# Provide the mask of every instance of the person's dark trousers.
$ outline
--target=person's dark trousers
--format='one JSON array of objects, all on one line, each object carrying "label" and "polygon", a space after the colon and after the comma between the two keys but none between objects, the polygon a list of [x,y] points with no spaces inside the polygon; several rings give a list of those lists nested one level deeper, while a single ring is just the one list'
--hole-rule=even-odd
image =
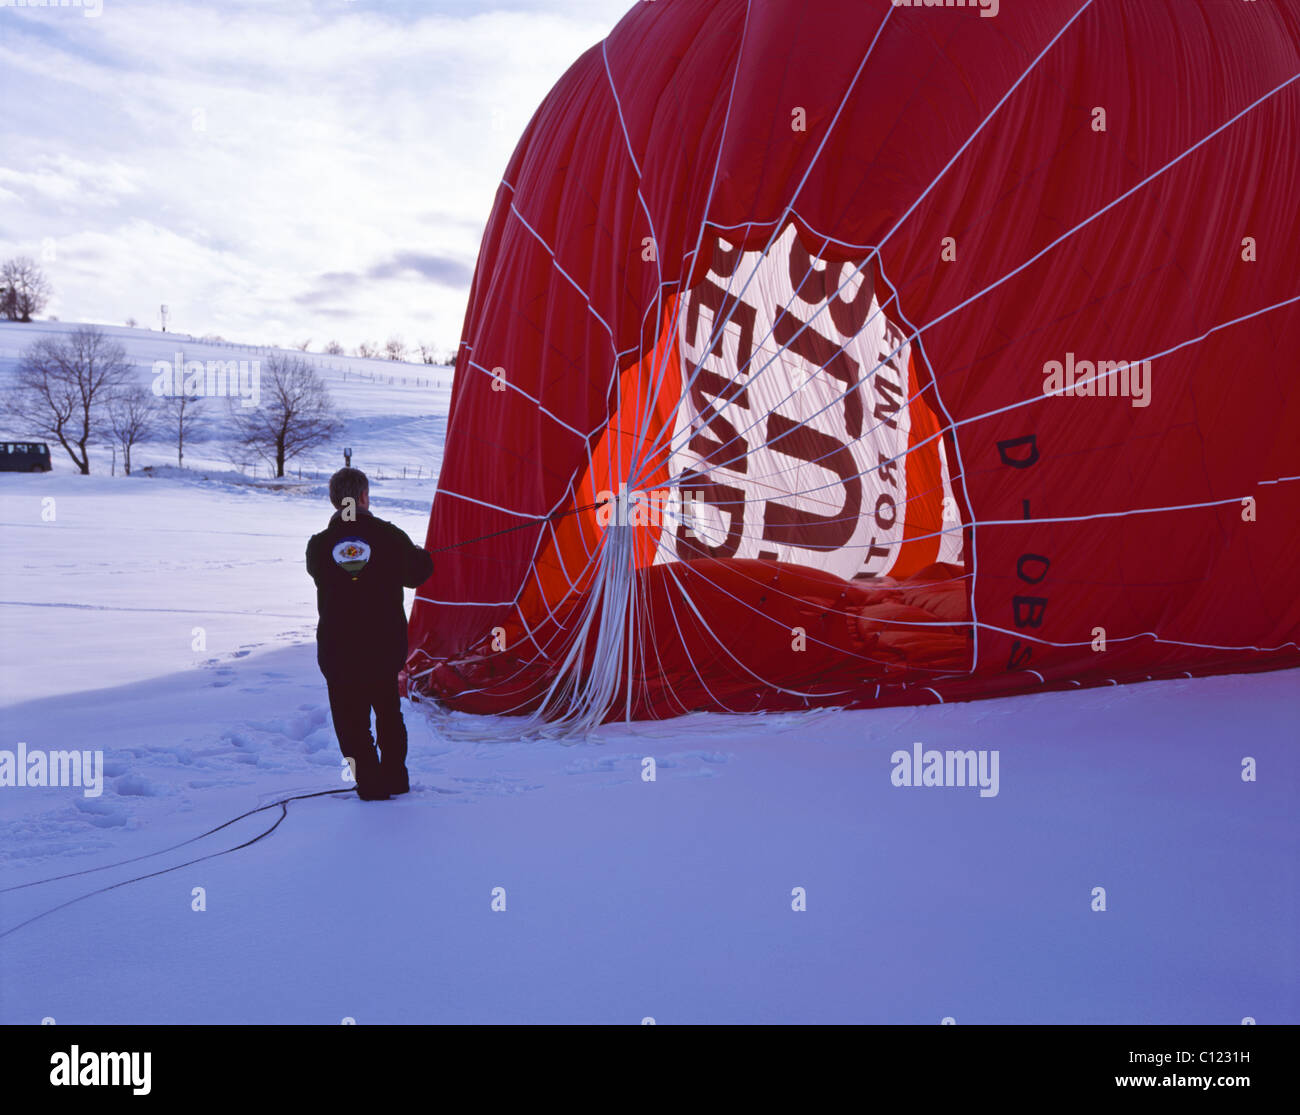
[{"label": "person's dark trousers", "polygon": [[[383,791],[404,792],[409,786],[405,764],[408,744],[407,734],[401,710],[397,674],[376,676],[350,672],[325,674],[334,728],[344,757],[353,760],[359,792]],[[370,721],[373,708],[379,756],[376,755],[376,740],[371,736]]]}]

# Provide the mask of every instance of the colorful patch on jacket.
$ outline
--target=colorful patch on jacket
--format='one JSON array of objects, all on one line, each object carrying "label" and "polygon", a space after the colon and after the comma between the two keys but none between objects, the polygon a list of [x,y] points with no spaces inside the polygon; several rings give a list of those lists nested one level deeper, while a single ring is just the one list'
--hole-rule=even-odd
[{"label": "colorful patch on jacket", "polygon": [[332,554],[334,561],[344,570],[355,577],[365,566],[369,560],[371,551],[368,543],[360,538],[350,537],[342,540],[333,547]]}]

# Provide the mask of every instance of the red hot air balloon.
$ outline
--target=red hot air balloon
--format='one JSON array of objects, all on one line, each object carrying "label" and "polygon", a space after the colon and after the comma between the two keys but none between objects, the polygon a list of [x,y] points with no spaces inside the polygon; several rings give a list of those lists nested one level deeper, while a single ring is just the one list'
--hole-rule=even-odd
[{"label": "red hot air balloon", "polygon": [[507,168],[485,233],[459,351],[444,461],[427,540],[441,554],[413,609],[407,670],[411,688],[472,712],[529,713],[575,726],[683,713],[932,702],[1201,673],[1279,668],[1300,662],[1300,405],[1292,388],[1300,347],[1300,157],[1300,15],[1293,6],[1171,0],[1124,4],[1068,0],[963,8],[896,6],[884,0],[680,0],[638,6],[567,72],[536,113]]}]

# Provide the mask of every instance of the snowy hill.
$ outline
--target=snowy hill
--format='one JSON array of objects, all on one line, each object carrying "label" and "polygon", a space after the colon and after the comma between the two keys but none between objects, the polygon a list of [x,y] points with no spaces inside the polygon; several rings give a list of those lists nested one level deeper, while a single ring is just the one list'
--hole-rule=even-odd
[{"label": "snowy hill", "polygon": [[[53,474],[0,474],[0,751],[74,749],[103,754],[100,789],[0,786],[0,1023],[279,1022],[880,1022],[1300,1022],[1296,977],[1300,671],[1186,680],[941,706],[608,725],[583,741],[519,741],[512,724],[408,706],[413,793],[390,802],[362,803],[350,792],[273,804],[291,796],[347,789],[314,654],[315,592],[302,564],[305,540],[330,514],[319,479],[268,487],[230,470],[216,441],[195,447],[195,470],[171,470],[165,444],[145,447],[153,475],[108,476],[103,453],[87,479],[56,454]],[[359,464],[374,474],[374,509],[422,542],[445,430],[450,371],[309,355],[328,381]],[[895,785],[894,755],[917,746],[998,754],[996,794],[973,787]],[[175,349],[176,337],[116,329],[142,374]],[[0,380],[10,376],[23,343],[69,325],[0,326]],[[228,359],[230,351],[183,339],[186,357]],[[337,445],[308,464],[325,472],[341,462]],[[394,477],[403,464],[423,466],[420,479]],[[1243,758],[1257,764],[1257,780],[1242,780]],[[81,957],[72,973],[50,957]]]},{"label": "snowy hill", "polygon": [[[436,476],[440,467],[453,368],[246,345],[198,339],[187,335],[133,328],[96,325],[98,329],[123,346],[144,387],[153,384],[155,362],[196,361],[263,361],[274,354],[304,359],[319,373],[345,423],[337,443],[311,452],[291,463],[294,473],[327,473],[342,464],[342,447],[353,448],[355,464],[382,475]],[[39,321],[27,324],[0,322],[0,390],[11,382],[23,350],[41,337],[62,335],[78,327],[79,323]],[[192,468],[234,468],[222,450],[230,431],[224,399],[203,400],[204,413],[210,415],[208,435],[186,448],[185,465]],[[161,436],[133,451],[133,467],[176,465],[175,441]],[[92,472],[109,471],[111,454],[107,443],[92,450]],[[32,432],[17,427],[0,415],[0,437],[33,438]],[[55,470],[74,470],[64,450],[52,445]],[[257,474],[267,476],[264,464]]]}]

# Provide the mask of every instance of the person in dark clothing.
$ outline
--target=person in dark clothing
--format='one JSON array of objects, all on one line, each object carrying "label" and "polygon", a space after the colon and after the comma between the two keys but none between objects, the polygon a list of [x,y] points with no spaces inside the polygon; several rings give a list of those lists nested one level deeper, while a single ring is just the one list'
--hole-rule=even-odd
[{"label": "person in dark clothing", "polygon": [[[336,511],[325,530],[311,537],[306,548],[306,568],[316,584],[319,619],[317,630],[317,661],[327,685],[332,718],[340,749],[354,770],[358,796],[365,800],[381,800],[410,790],[406,763],[407,735],[401,711],[397,676],[407,656],[407,626],[402,589],[421,585],[432,574],[433,558],[396,526],[369,513],[368,479],[362,470],[343,467],[330,478],[329,494]],[[379,755],[369,726],[373,708]]]}]

